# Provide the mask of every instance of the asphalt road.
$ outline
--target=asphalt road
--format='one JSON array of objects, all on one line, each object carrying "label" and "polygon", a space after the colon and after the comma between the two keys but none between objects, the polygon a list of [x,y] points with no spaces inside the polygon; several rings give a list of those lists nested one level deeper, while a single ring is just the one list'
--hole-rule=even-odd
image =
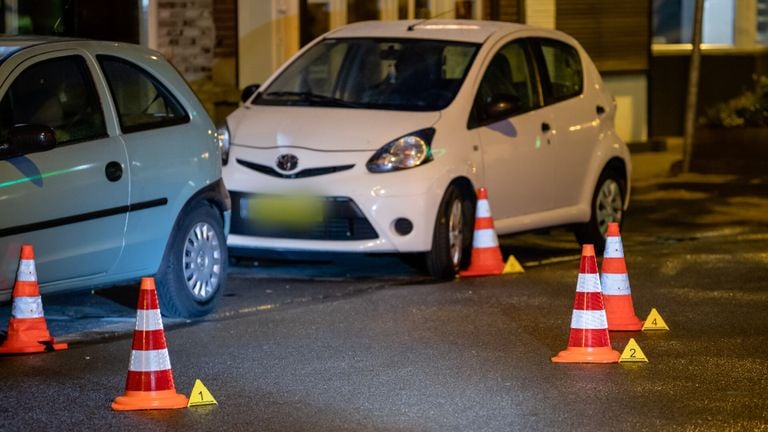
[{"label": "asphalt road", "polygon": [[514,253],[527,269],[524,274],[433,283],[391,257],[358,257],[331,263],[244,263],[232,271],[229,290],[216,314],[198,322],[166,321],[166,334],[178,392],[189,395],[196,377],[202,380],[220,405],[180,410],[112,413],[109,402],[123,393],[136,303],[130,290],[104,292],[78,298],[45,298],[46,315],[53,334],[74,343],[68,351],[0,359],[0,430],[140,429],[157,430],[363,431],[658,430],[768,430],[766,365],[768,290],[768,228],[765,217],[768,201],[764,179],[685,176],[638,185],[622,234],[636,310],[642,319],[655,306],[672,330],[668,332],[611,333],[612,344],[619,352],[633,336],[650,361],[644,364],[583,365],[550,363],[550,357],[566,347],[578,269],[578,247],[565,230],[502,238],[504,252]]}]

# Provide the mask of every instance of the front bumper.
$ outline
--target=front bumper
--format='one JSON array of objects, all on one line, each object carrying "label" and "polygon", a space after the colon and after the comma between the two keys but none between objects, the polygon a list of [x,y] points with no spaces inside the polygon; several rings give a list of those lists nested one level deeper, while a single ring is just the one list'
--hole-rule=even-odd
[{"label": "front bumper", "polygon": [[[375,196],[377,191],[369,190],[367,194],[355,194],[327,196],[319,196],[324,203],[325,211],[323,221],[308,227],[296,228],[266,227],[256,223],[248,215],[247,202],[254,194],[230,191],[233,202],[232,225],[227,245],[234,250],[251,249],[290,251],[315,251],[381,253],[422,252],[430,249],[435,216],[434,211],[437,207],[436,199],[429,193],[405,196]],[[413,224],[412,231],[404,235],[395,230],[395,221],[405,218]]]}]

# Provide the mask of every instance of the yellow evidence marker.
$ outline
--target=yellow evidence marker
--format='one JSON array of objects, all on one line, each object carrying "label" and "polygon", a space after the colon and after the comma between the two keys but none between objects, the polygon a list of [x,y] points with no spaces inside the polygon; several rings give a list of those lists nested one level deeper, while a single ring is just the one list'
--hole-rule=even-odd
[{"label": "yellow evidence marker", "polygon": [[645,321],[641,331],[667,330],[670,330],[666,323],[659,314],[655,308],[652,309]]},{"label": "yellow evidence marker", "polygon": [[217,401],[216,401],[212,395],[199,379],[196,379],[195,383],[193,387],[192,392],[189,399],[188,407],[208,405],[218,405]]},{"label": "yellow evidence marker", "polygon": [[517,260],[513,255],[510,255],[503,270],[502,274],[523,273],[525,271],[521,264]]},{"label": "yellow evidence marker", "polygon": [[636,342],[634,338],[630,338],[630,339],[622,353],[619,360],[619,363],[632,362],[648,362],[648,360],[639,346]]}]

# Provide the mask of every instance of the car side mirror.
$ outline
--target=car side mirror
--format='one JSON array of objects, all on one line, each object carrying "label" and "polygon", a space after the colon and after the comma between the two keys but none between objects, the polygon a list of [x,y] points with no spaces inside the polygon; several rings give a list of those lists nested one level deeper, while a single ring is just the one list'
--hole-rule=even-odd
[{"label": "car side mirror", "polygon": [[260,84],[253,84],[246,86],[242,91],[240,98],[243,103],[244,103],[249,99],[256,93],[260,86]]},{"label": "car side mirror", "polygon": [[52,128],[42,125],[35,125],[25,124],[12,127],[9,133],[7,142],[0,144],[0,159],[4,160],[31,153],[42,152],[55,148],[56,144],[55,134]]},{"label": "car side mirror", "polygon": [[492,119],[498,119],[510,117],[512,115],[520,112],[522,105],[520,99],[513,95],[501,94],[493,97],[486,105],[486,117]]}]

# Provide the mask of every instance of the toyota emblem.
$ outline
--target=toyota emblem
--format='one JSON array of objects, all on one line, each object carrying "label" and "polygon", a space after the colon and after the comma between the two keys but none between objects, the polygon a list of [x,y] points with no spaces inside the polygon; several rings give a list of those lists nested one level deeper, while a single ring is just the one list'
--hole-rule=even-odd
[{"label": "toyota emblem", "polygon": [[276,161],[276,165],[280,170],[287,171],[291,171],[296,169],[298,165],[298,157],[292,154],[282,154],[277,157]]}]

